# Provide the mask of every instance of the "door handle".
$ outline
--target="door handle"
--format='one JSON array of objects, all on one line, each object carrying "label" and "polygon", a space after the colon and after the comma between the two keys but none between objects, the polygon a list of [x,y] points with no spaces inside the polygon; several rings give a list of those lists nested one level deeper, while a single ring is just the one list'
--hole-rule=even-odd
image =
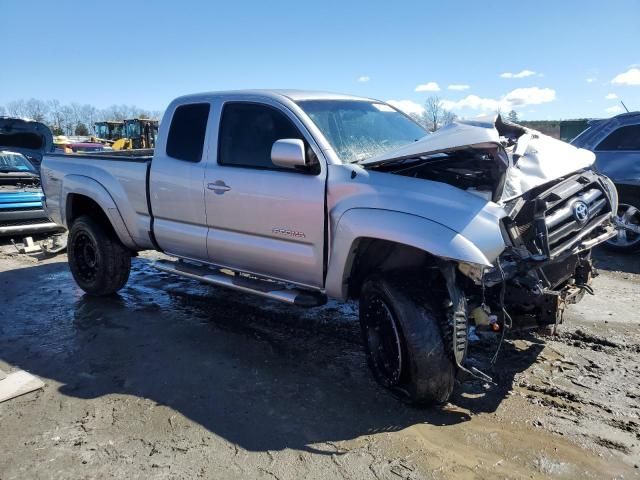
[{"label": "door handle", "polygon": [[218,180],[213,183],[208,183],[207,188],[214,191],[214,192],[218,194],[222,194],[228,191],[232,188],[225,184],[225,182],[221,180]]}]

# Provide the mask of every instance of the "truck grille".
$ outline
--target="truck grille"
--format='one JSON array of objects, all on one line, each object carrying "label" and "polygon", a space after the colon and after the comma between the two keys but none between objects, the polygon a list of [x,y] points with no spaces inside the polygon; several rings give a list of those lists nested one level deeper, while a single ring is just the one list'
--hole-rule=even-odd
[{"label": "truck grille", "polygon": [[611,218],[611,206],[609,197],[598,176],[592,172],[586,172],[569,178],[542,192],[538,192],[536,197],[526,202],[515,217],[510,230],[517,243],[523,244],[531,253],[552,258],[582,241],[596,235],[597,230]]},{"label": "truck grille", "polygon": [[563,245],[575,243],[574,240],[583,230],[588,228],[599,219],[602,213],[609,213],[608,200],[605,193],[599,188],[590,185],[588,189],[582,191],[553,209],[546,212],[545,223],[547,230],[547,242],[552,255],[557,250],[563,250]]}]

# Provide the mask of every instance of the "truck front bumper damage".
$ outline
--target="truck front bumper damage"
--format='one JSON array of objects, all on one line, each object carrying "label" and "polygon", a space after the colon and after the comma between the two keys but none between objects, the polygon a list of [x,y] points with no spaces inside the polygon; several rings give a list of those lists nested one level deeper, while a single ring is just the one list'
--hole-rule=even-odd
[{"label": "truck front bumper damage", "polygon": [[[576,244],[572,249],[565,251],[553,258],[535,256],[516,248],[510,247],[496,260],[496,266],[476,274],[474,281],[476,291],[475,298],[479,296],[497,312],[507,310],[515,329],[528,329],[563,323],[563,315],[567,305],[578,303],[587,294],[593,294],[592,281],[597,274],[591,259],[591,248],[616,234],[615,226],[608,224],[595,236]],[[470,279],[469,268],[458,268]]]},{"label": "truck front bumper damage", "polygon": [[584,171],[573,175],[539,192],[533,197],[511,203],[509,215],[503,220],[506,248],[494,263],[495,267],[483,271],[479,283],[483,289],[488,288],[499,311],[507,310],[515,328],[530,328],[562,323],[564,311],[567,305],[580,301],[586,293],[593,293],[590,284],[595,273],[591,259],[591,249],[617,234],[611,218],[617,207],[617,198],[615,188],[608,179],[592,171]]}]

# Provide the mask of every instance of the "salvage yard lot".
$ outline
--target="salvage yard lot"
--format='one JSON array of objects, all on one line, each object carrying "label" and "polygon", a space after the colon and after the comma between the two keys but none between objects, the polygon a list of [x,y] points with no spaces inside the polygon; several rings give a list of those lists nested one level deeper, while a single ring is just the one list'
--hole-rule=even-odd
[{"label": "salvage yard lot", "polygon": [[[493,374],[497,387],[467,379],[457,386],[451,402],[443,408],[415,409],[404,406],[375,384],[365,367],[355,306],[331,304],[321,309],[301,310],[152,271],[148,261],[159,254],[144,254],[134,260],[131,279],[118,297],[94,298],[84,295],[71,278],[64,254],[47,261],[10,253],[0,256],[0,370],[24,369],[44,380],[45,388],[0,404],[0,480],[31,478],[435,478],[640,478],[640,256],[622,256],[596,252],[601,275],[594,282],[596,294],[568,310],[560,336],[545,340],[534,335],[505,342]],[[471,345],[471,357],[484,370],[496,347],[495,339],[488,338]]]}]

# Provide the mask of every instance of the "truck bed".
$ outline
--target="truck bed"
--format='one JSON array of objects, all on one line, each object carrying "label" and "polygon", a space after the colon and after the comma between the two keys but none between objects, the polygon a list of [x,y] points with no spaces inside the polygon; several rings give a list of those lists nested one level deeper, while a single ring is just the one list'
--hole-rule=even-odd
[{"label": "truck bed", "polygon": [[[62,154],[56,153],[46,154],[41,177],[47,193],[47,205],[52,212],[65,212],[66,205],[60,205],[61,199],[66,197],[65,190],[77,190],[77,186],[92,182],[89,195],[95,195],[98,188],[108,199],[113,202],[131,240],[121,239],[126,244],[141,250],[153,247],[149,234],[151,217],[148,200],[148,177],[153,149],[98,153],[94,152],[90,153]],[[56,223],[64,224],[63,218],[52,218]],[[60,184],[60,188],[52,188],[52,181]],[[64,176],[59,178],[60,172],[64,172]]]}]

